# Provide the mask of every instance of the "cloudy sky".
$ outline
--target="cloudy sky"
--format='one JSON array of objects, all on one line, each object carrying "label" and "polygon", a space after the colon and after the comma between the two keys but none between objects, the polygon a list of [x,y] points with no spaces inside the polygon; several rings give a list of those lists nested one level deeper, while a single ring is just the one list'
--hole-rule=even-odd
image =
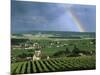
[{"label": "cloudy sky", "polygon": [[95,32],[96,30],[96,7],[93,5],[80,5],[70,4],[54,3],[46,3],[34,2],[18,1],[12,0],[11,7],[11,32],[12,32],[16,33],[15,32],[32,31],[68,31],[85,32]]}]

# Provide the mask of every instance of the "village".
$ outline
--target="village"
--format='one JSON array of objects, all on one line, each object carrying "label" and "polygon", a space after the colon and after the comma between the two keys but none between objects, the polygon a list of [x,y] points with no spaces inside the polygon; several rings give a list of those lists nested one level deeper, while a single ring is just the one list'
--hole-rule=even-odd
[{"label": "village", "polygon": [[[42,46],[38,43],[40,42],[35,42],[33,43],[30,39],[29,41],[25,41],[27,42],[23,44],[23,43],[18,44],[20,45],[12,45],[12,50],[17,50],[15,49],[20,50],[26,50],[24,51],[28,50],[26,51],[33,49],[34,49],[33,56],[32,57],[28,57],[24,58],[27,60],[31,60],[35,61],[36,60],[40,60],[43,54],[42,53],[42,49],[48,47],[46,48],[51,48],[55,46],[57,48],[67,46],[69,44],[61,44],[61,42],[59,41],[48,42],[50,43],[46,45],[42,45]],[[50,59],[50,56],[46,55],[48,56],[45,56],[45,59]]]},{"label": "village", "polygon": [[[68,52],[66,48],[69,47],[75,46],[74,45],[75,42],[74,41],[72,45],[72,43],[68,43],[67,41],[65,42],[58,40],[54,41],[48,40],[50,41],[44,40],[46,41],[42,40],[44,41],[40,40],[36,41],[37,40],[33,41],[35,40],[28,40],[23,43],[24,42],[22,42],[16,45],[12,45],[11,47],[13,51],[19,51],[19,55],[16,57],[12,57],[12,60],[17,61],[27,61],[25,60],[30,61],[30,60],[33,61],[44,59],[48,59],[47,60],[55,56],[56,56],[56,57],[61,55],[65,56],[69,56],[68,55],[72,54],[73,57],[73,53],[74,53],[76,52],[72,52],[72,51],[68,49]],[[78,56],[84,56],[89,54],[90,55],[94,54],[94,52],[93,51],[89,51],[85,52],[86,51],[81,51],[77,48],[76,47],[77,51],[76,49],[77,55]],[[87,45],[88,48],[89,46],[94,44],[94,42],[92,41],[90,41],[90,45]],[[22,53],[23,54],[20,53],[21,51]]]}]

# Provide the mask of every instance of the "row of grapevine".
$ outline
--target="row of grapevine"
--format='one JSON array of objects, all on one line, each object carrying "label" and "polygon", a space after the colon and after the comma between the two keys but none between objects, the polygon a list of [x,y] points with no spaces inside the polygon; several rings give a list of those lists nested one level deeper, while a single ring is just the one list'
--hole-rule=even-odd
[{"label": "row of grapevine", "polygon": [[53,66],[49,64],[47,60],[44,61],[44,62],[51,72],[52,71],[56,71],[56,70]]},{"label": "row of grapevine", "polygon": [[26,64],[28,63],[24,62],[22,69],[20,73],[24,74],[25,72]]},{"label": "row of grapevine", "polygon": [[40,61],[35,61],[38,72],[43,72],[42,68],[39,62]]},{"label": "row of grapevine", "polygon": [[20,63],[18,66],[18,67],[15,72],[15,73],[19,73],[21,70],[21,66],[22,68],[23,63]]},{"label": "row of grapevine", "polygon": [[32,64],[31,68],[32,67],[33,68],[33,72],[36,73],[37,72],[35,63],[33,62],[31,62]]},{"label": "row of grapevine", "polygon": [[43,68],[42,69],[46,72],[47,72],[50,70],[46,67],[48,66],[44,66],[46,65],[42,62],[44,61],[40,61],[40,63]]},{"label": "row of grapevine", "polygon": [[71,70],[69,71],[74,70],[82,70],[95,69],[95,57],[93,56],[85,56],[83,57],[73,57],[59,58],[52,59],[46,60],[31,61],[22,62],[16,63],[15,63],[11,65],[11,73],[14,74],[20,74],[35,73],[48,72],[63,71],[67,71]]},{"label": "row of grapevine", "polygon": [[11,73],[15,73],[15,72],[17,68],[19,63],[15,63],[17,64],[12,64],[11,67]]}]

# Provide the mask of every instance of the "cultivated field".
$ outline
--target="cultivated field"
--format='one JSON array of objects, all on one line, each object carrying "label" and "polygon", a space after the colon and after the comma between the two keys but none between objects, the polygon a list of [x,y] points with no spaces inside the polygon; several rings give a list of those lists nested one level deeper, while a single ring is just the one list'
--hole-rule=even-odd
[{"label": "cultivated field", "polygon": [[34,34],[13,34],[11,38],[11,74],[21,74],[34,73],[51,72],[65,71],[82,70],[88,70],[95,69],[96,67],[96,58],[95,60],[96,53],[96,49],[95,47],[96,43],[95,34],[93,33],[67,33],[63,32],[59,33],[60,32],[56,32],[48,33],[50,32],[38,33],[34,32]]},{"label": "cultivated field", "polygon": [[32,73],[35,73],[48,72],[63,71],[69,71],[78,70],[82,70],[95,69],[95,61],[94,63],[95,59],[95,56],[85,56],[83,57],[72,57],[58,58],[48,60],[44,60],[32,61],[28,61],[15,63],[11,65],[11,70],[12,74],[16,73],[17,74]]}]

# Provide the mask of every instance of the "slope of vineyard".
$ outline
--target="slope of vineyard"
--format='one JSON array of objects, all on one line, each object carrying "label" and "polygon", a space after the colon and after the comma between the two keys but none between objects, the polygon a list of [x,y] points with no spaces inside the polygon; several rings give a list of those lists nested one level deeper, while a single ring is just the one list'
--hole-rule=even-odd
[{"label": "slope of vineyard", "polygon": [[72,57],[58,58],[53,58],[48,60],[44,59],[46,60],[31,61],[20,62],[16,63],[12,63],[11,68],[11,73],[14,74],[24,74],[33,73],[48,72],[62,71],[66,71],[79,70],[86,70],[95,69],[95,56],[83,56],[81,57]]}]

